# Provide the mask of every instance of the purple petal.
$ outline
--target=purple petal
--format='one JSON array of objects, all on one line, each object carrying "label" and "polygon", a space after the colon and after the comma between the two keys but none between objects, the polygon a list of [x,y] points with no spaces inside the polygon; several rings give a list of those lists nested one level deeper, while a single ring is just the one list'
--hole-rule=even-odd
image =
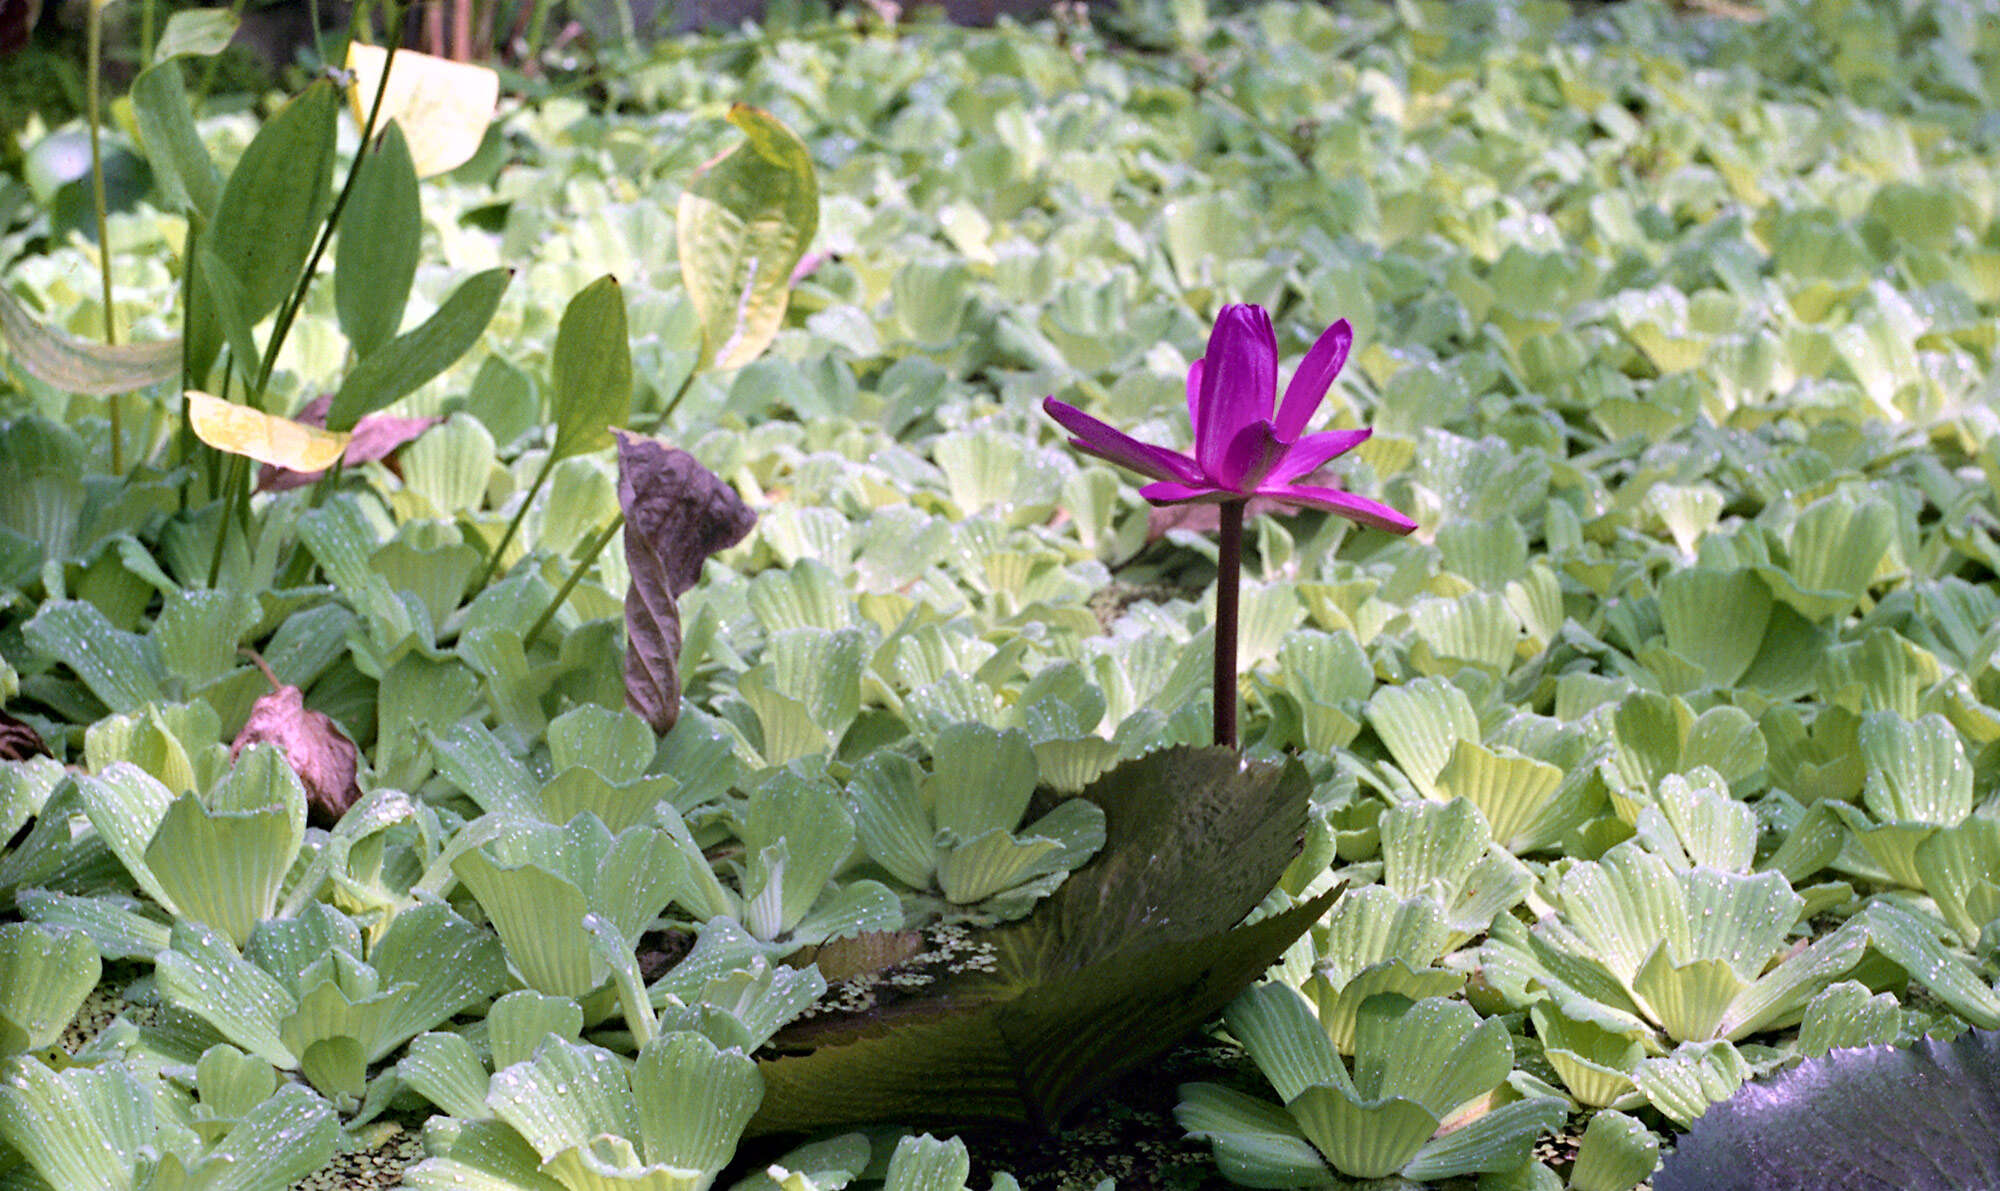
[{"label": "purple petal", "polygon": [[1190,366],[1187,381],[1187,397],[1190,425],[1198,427],[1200,423],[1199,411],[1200,407],[1200,394],[1203,377],[1203,360],[1197,359]]},{"label": "purple petal", "polygon": [[1319,338],[1305,356],[1288,384],[1275,421],[1278,436],[1290,442],[1298,439],[1346,361],[1352,344],[1352,330],[1346,319],[1333,323]]},{"label": "purple petal", "polygon": [[1071,444],[1077,449],[1158,480],[1181,480],[1197,484],[1203,478],[1201,470],[1194,460],[1168,449],[1144,443],[1065,403],[1050,397],[1044,400],[1044,411],[1073,435]]},{"label": "purple petal", "polygon": [[1304,436],[1291,446],[1284,459],[1272,469],[1266,480],[1271,483],[1287,482],[1310,474],[1332,459],[1354,448],[1371,436],[1372,428],[1332,431]]},{"label": "purple petal", "polygon": [[1234,499],[1241,499],[1240,495],[1209,484],[1186,484],[1173,481],[1162,481],[1144,486],[1139,490],[1140,495],[1152,504],[1161,505],[1195,502],[1218,503]]},{"label": "purple petal", "polygon": [[1276,384],[1276,341],[1268,313],[1255,305],[1226,305],[1217,320],[1204,355],[1200,389],[1194,419],[1197,461],[1211,477],[1222,473],[1227,451],[1237,435],[1251,423],[1271,420]]},{"label": "purple petal", "polygon": [[1386,505],[1336,489],[1302,485],[1267,485],[1256,494],[1286,503],[1319,509],[1393,533],[1408,534],[1418,527],[1414,521]]},{"label": "purple petal", "polygon": [[1222,472],[1210,474],[1209,478],[1219,485],[1244,494],[1254,491],[1286,457],[1287,446],[1276,435],[1268,422],[1257,421],[1243,428],[1231,442],[1224,456]]}]

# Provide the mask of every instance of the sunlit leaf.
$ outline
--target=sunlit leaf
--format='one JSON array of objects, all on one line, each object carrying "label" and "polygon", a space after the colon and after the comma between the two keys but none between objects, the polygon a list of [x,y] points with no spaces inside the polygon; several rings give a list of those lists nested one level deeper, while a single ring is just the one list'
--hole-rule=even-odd
[{"label": "sunlit leaf", "polygon": [[814,237],[819,221],[819,191],[810,151],[799,138],[769,113],[740,103],[731,107],[728,117],[748,138],[701,168],[682,195],[676,221],[683,283],[701,318],[705,334],[704,353],[714,368],[736,368],[759,356],[777,333],[790,298],[790,274]]},{"label": "sunlit leaf", "polygon": [[194,390],[187,390],[185,396],[189,421],[197,437],[212,447],[278,467],[299,471],[317,471],[331,465],[343,453],[351,437],[349,433],[331,431],[260,411]]},{"label": "sunlit leaf", "polygon": [[456,168],[475,155],[497,108],[499,76],[491,67],[445,59],[406,49],[397,49],[392,62],[386,49],[352,40],[348,45],[347,66],[355,75],[347,92],[357,120],[365,122],[387,70],[390,78],[383,94],[379,122],[396,121],[407,139],[410,157],[418,177],[429,177]]}]

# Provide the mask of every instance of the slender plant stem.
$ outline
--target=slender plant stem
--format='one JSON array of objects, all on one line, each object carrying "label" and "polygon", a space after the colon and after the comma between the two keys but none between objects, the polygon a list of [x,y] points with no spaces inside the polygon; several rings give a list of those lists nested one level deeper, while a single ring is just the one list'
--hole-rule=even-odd
[{"label": "slender plant stem", "polygon": [[373,97],[356,154],[297,281],[275,320],[267,348],[247,400],[253,407],[261,409],[263,397],[281,347],[299,311],[317,271],[318,264],[334,234],[357,179],[362,161],[371,150],[397,46],[401,39],[410,5],[405,5],[396,10],[393,33],[385,48],[383,72]]},{"label": "slender plant stem", "polygon": [[[210,451],[210,459],[220,459],[220,477],[212,482],[211,496],[220,502],[214,550],[212,556],[207,586],[212,589],[218,584],[225,551],[232,513],[238,505],[237,490],[248,486],[247,457],[220,451]],[[222,400],[228,401],[232,368],[223,371]]]},{"label": "slender plant stem", "polygon": [[[92,168],[92,183],[104,319],[104,338],[107,345],[116,344],[105,181],[100,138],[101,112],[100,100],[102,65],[102,3],[92,0],[88,7],[87,26],[87,74],[86,87]],[[114,474],[123,473],[121,400],[118,394],[108,396],[111,467]]]},{"label": "slender plant stem", "polygon": [[[178,434],[178,457],[174,462],[181,473],[180,496],[180,513],[186,513],[194,480],[192,462],[196,456],[197,443],[187,411],[185,391],[195,385],[191,371],[188,350],[188,336],[182,338],[180,385],[182,396],[182,411]],[[185,328],[194,325],[194,260],[200,233],[199,220],[191,219],[188,224],[184,246],[182,273],[180,284]]]},{"label": "slender plant stem", "polygon": [[580,580],[612,538],[626,522],[622,510],[587,546],[546,609],[528,630],[523,639],[523,651],[531,647],[541,631],[546,628]]},{"label": "slender plant stem", "polygon": [[543,465],[536,476],[499,542],[490,553],[484,570],[474,587],[482,590],[496,572],[507,547],[511,542],[540,489],[548,478],[558,457],[552,448]]},{"label": "slender plant stem", "polygon": [[675,392],[664,405],[650,426],[648,434],[658,435],[667,421],[691,387],[693,381],[700,371],[698,366],[691,367],[688,373],[683,379]]},{"label": "slender plant stem", "polygon": [[1237,719],[1237,653],[1242,541],[1246,501],[1232,500],[1220,504],[1219,546],[1214,643],[1214,741],[1216,745],[1233,749],[1238,746]]}]

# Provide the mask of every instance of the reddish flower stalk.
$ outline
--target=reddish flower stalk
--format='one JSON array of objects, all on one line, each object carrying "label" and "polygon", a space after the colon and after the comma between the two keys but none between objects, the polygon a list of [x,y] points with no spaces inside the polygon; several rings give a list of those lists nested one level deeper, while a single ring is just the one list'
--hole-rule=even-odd
[{"label": "reddish flower stalk", "polygon": [[1046,412],[1072,434],[1071,446],[1152,478],[1139,492],[1153,504],[1214,503],[1221,505],[1216,624],[1215,743],[1236,747],[1236,655],[1241,542],[1245,506],[1251,497],[1322,510],[1399,535],[1414,531],[1417,523],[1388,506],[1338,489],[1298,482],[1369,437],[1370,429],[1303,433],[1352,348],[1352,331],[1346,320],[1337,321],[1321,335],[1301,362],[1279,403],[1276,392],[1277,352],[1269,313],[1255,305],[1230,305],[1219,314],[1204,356],[1190,367],[1186,394],[1196,444],[1191,455],[1144,443],[1050,396],[1043,401]]}]

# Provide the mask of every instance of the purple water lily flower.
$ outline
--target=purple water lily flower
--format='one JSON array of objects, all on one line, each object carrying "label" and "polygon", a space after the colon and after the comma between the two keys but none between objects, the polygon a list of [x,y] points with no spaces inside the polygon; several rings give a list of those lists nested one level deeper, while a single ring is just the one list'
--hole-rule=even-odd
[{"label": "purple water lily flower", "polygon": [[1219,746],[1237,747],[1237,644],[1242,532],[1246,508],[1253,496],[1293,506],[1316,508],[1397,534],[1412,533],[1417,523],[1390,507],[1338,489],[1298,482],[1369,437],[1370,429],[1303,433],[1352,348],[1352,331],[1345,319],[1331,325],[1308,351],[1279,402],[1276,393],[1277,359],[1275,337],[1267,311],[1255,305],[1228,305],[1219,314],[1204,356],[1190,367],[1186,391],[1196,445],[1191,456],[1140,441],[1052,397],[1043,400],[1046,412],[1072,434],[1072,446],[1151,478],[1140,494],[1156,505],[1214,503],[1220,506],[1215,625],[1214,686],[1214,739]]},{"label": "purple water lily flower", "polygon": [[1327,329],[1307,353],[1279,402],[1276,398],[1277,350],[1269,313],[1256,305],[1230,305],[1223,308],[1211,333],[1206,354],[1190,367],[1186,395],[1196,443],[1192,456],[1142,442],[1052,396],[1043,401],[1046,412],[1072,434],[1073,447],[1152,478],[1139,493],[1155,505],[1195,502],[1234,503],[1261,496],[1288,505],[1316,508],[1400,535],[1414,531],[1417,523],[1388,506],[1338,489],[1298,482],[1369,437],[1370,429],[1303,433],[1349,354],[1353,332],[1344,318]]}]

